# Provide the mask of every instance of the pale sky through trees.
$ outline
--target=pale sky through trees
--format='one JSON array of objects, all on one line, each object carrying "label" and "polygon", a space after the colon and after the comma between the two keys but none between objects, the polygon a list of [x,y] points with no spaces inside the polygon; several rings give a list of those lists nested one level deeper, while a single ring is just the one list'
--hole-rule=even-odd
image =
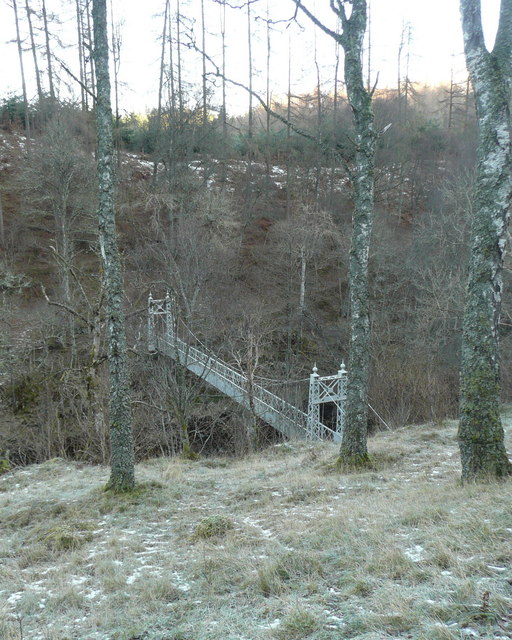
[{"label": "pale sky through trees", "polygon": [[[411,40],[409,50],[409,79],[420,84],[449,83],[452,69],[456,80],[462,81],[466,78],[458,0],[370,0],[372,49],[371,54],[372,83],[379,73],[379,88],[396,87],[398,50],[404,27],[411,24]],[[121,103],[123,112],[142,112],[156,106],[160,49],[158,41],[162,29],[164,0],[146,0],[142,3],[134,0],[113,0],[115,19],[125,21],[122,27],[121,78],[123,84]],[[272,37],[271,87],[274,97],[286,93],[289,38],[292,46],[292,83],[294,93],[313,91],[316,83],[313,61],[314,28],[303,16],[299,16],[302,31],[296,24],[286,30],[284,22],[274,26]],[[12,92],[21,93],[12,8],[4,0],[0,5],[0,97]],[[247,82],[247,45],[245,12],[227,8],[227,75],[237,81]],[[67,49],[58,53],[77,74],[75,10],[72,0],[47,0],[48,11],[59,15],[63,25],[55,28]],[[266,43],[265,24],[261,20],[254,26],[253,57],[256,76],[254,82],[255,88],[263,94],[265,85]],[[317,30],[316,38],[323,88],[327,92],[333,83],[334,48],[332,40]],[[206,0],[207,16],[207,53],[220,64],[220,10],[213,0]],[[201,84],[201,71],[197,56],[188,51],[183,55],[184,78],[199,89]],[[499,0],[483,0],[484,24],[491,47],[499,9]],[[195,22],[196,41],[200,43],[200,0],[181,0],[181,11],[191,24]],[[269,0],[269,12],[272,19],[284,19],[294,14],[293,2],[286,0]],[[316,11],[330,28],[335,28],[335,20],[327,0],[305,0],[305,4]],[[228,107],[232,115],[246,111],[247,95],[229,88]],[[31,59],[28,50],[25,55],[26,72],[31,96],[35,94]],[[261,0],[253,5],[253,15],[265,15],[267,0]],[[406,69],[407,44],[402,52],[402,77]],[[24,3],[18,2],[20,15],[24,24]],[[62,69],[57,69],[60,75],[69,81]],[[39,9],[39,1],[32,0],[35,9]],[[61,88],[61,98],[69,95]]]}]

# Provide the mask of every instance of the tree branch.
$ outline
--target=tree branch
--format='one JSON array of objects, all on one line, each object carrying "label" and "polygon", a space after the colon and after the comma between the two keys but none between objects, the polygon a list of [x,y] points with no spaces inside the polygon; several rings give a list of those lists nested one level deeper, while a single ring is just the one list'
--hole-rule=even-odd
[{"label": "tree branch", "polygon": [[258,93],[252,90],[244,84],[226,77],[220,71],[207,73],[206,76],[211,75],[218,77],[235,86],[243,89],[252,95],[259,103],[266,112],[276,119],[284,124],[297,134],[313,142],[321,147],[325,151],[329,153],[333,152],[338,156],[347,172],[352,176],[352,172],[349,167],[346,159],[342,156],[338,145],[328,146],[321,143],[318,138],[301,129],[286,118],[268,106]]},{"label": "tree branch", "polygon": [[512,0],[501,0],[500,14],[498,28],[494,47],[492,53],[497,55],[503,69],[507,69],[509,72],[512,65]]},{"label": "tree branch", "polygon": [[193,48],[207,59],[214,68],[215,72],[208,72],[206,75],[220,78],[232,85],[243,89],[255,98],[265,111],[273,117],[284,124],[297,134],[311,141],[320,146],[325,151],[329,153],[334,152],[341,161],[347,173],[351,176],[352,172],[349,167],[347,161],[340,152],[339,145],[328,146],[321,143],[318,138],[310,134],[296,126],[289,120],[268,106],[258,93],[241,83],[225,76],[220,70],[218,66],[212,58],[204,52],[192,41],[189,46]]},{"label": "tree branch", "polygon": [[[302,0],[292,0],[299,9],[319,28],[335,40],[339,41],[340,37],[341,36],[334,31],[330,29],[325,25],[308,9],[302,4]],[[342,23],[346,22],[346,17],[344,14],[344,9],[342,14],[337,11],[333,6],[333,1],[331,0],[331,6],[336,13],[341,17]]]},{"label": "tree branch", "polygon": [[482,71],[480,61],[487,61],[489,54],[485,45],[481,14],[481,0],[460,0],[460,8],[463,26],[464,44],[466,59],[469,72],[471,76],[480,75]]},{"label": "tree branch", "polygon": [[243,9],[245,8],[249,5],[251,5],[258,2],[260,0],[248,0],[245,2],[241,4],[237,5],[232,4],[226,0],[212,0],[216,3],[222,6],[228,6],[229,8],[236,9]]},{"label": "tree branch", "polygon": [[89,328],[89,329],[93,328],[93,324],[84,316],[71,307],[63,303],[61,303],[50,300],[43,285],[41,285],[42,292],[45,299],[49,305],[58,307],[63,309],[86,324]]},{"label": "tree branch", "polygon": [[76,77],[74,73],[70,70],[64,62],[54,54],[51,55],[56,61],[69,76],[88,94],[96,101],[96,95],[92,92],[89,89],[80,79]]}]

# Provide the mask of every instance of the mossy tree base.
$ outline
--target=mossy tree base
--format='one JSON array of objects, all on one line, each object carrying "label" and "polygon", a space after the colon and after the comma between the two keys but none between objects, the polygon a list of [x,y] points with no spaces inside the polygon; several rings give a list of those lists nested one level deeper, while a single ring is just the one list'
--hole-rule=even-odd
[{"label": "mossy tree base", "polygon": [[123,485],[113,484],[111,479],[103,488],[103,492],[107,494],[124,495],[127,499],[134,498],[143,497],[151,494],[155,490],[163,489],[163,484],[155,481],[151,481],[139,483],[132,483],[131,487],[127,483]]},{"label": "mossy tree base", "polygon": [[462,475],[462,483],[485,481],[499,479],[504,479],[512,475],[512,464],[509,460],[503,447],[503,442],[498,442],[484,443],[459,441],[462,459],[464,460]]},{"label": "mossy tree base", "polygon": [[134,476],[129,474],[125,476],[124,474],[117,474],[115,478],[110,478],[108,482],[105,487],[105,491],[110,491],[116,493],[129,493],[134,491],[135,487],[135,481]]},{"label": "mossy tree base", "polygon": [[114,480],[109,480],[105,486],[105,491],[111,491],[114,493],[131,493],[135,488],[135,483],[132,478],[131,482],[127,479],[124,483],[119,477]]},{"label": "mossy tree base", "polygon": [[336,466],[339,471],[347,473],[368,470],[375,470],[375,465],[368,453],[360,454],[355,454],[342,449],[336,462]]}]

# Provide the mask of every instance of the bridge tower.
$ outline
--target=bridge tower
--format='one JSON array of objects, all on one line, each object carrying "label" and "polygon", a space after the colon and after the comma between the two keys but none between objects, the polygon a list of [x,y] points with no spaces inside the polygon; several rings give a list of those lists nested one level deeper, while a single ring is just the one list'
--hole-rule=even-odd
[{"label": "bridge tower", "polygon": [[320,405],[326,403],[333,403],[336,408],[336,435],[335,440],[341,440],[344,420],[347,379],[347,373],[343,361],[336,375],[320,377],[317,370],[316,363],[310,376],[307,427],[308,438],[317,439],[324,439],[326,434],[324,432],[325,427],[320,419]]}]

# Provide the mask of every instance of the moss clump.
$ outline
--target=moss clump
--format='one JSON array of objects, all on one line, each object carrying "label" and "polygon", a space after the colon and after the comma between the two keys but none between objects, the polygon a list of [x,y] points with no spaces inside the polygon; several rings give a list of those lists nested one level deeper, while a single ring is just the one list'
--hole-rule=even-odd
[{"label": "moss clump", "polygon": [[6,454],[0,455],[0,475],[4,474],[11,470],[11,467],[9,459],[9,452],[4,453]]},{"label": "moss clump", "polygon": [[133,505],[149,502],[153,504],[161,502],[163,494],[162,495],[163,484],[157,481],[138,482],[133,488],[122,491],[113,488],[108,484],[102,488],[97,505],[100,513],[103,514],[111,512],[125,512]]},{"label": "moss clump", "polygon": [[210,516],[202,520],[196,527],[192,536],[194,540],[202,540],[224,536],[229,531],[233,529],[234,525],[230,518],[220,515],[213,515],[215,516]]},{"label": "moss clump", "polygon": [[342,473],[348,473],[360,471],[376,470],[376,465],[373,459],[367,454],[347,454],[342,451],[336,462],[336,469]]},{"label": "moss clump", "polygon": [[40,532],[35,539],[44,545],[49,551],[56,552],[60,552],[73,551],[81,547],[86,543],[91,541],[93,537],[91,531],[92,527],[86,523],[69,523],[55,526],[48,530]]},{"label": "moss clump", "polygon": [[192,450],[192,449],[188,447],[184,447],[182,452],[182,456],[183,460],[196,461],[200,459],[200,455]]}]

